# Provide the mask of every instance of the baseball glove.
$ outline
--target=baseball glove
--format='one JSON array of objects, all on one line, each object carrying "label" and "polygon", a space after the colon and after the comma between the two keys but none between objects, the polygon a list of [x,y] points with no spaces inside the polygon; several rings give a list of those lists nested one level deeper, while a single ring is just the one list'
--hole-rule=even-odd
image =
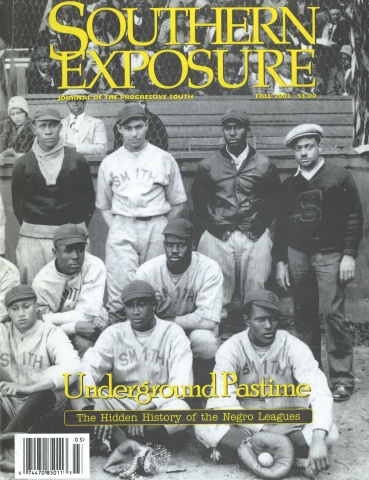
[{"label": "baseball glove", "polygon": [[[239,457],[243,464],[255,474],[264,479],[275,479],[284,478],[290,470],[294,461],[294,449],[290,439],[286,436],[278,433],[266,432],[259,432],[242,443],[238,450]],[[259,464],[257,456],[263,452],[267,452],[273,456],[273,464],[269,467],[264,467]]]}]

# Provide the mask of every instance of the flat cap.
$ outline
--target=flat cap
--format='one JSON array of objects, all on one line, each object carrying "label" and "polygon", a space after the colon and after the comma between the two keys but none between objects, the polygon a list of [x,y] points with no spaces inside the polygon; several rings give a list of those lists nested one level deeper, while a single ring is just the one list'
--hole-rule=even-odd
[{"label": "flat cap", "polygon": [[91,93],[84,89],[80,89],[74,88],[76,89],[69,89],[64,92],[63,91],[63,96],[87,95],[88,95]]},{"label": "flat cap", "polygon": [[142,119],[146,121],[147,120],[147,116],[146,115],[145,110],[136,103],[126,103],[118,113],[117,116],[117,124],[119,125],[123,125],[133,119]]},{"label": "flat cap", "polygon": [[38,108],[36,110],[33,115],[33,120],[40,120],[38,121],[44,120],[61,121],[61,117],[59,111],[55,108],[48,106],[45,105]]},{"label": "flat cap", "polygon": [[37,299],[36,294],[32,288],[26,285],[17,285],[7,292],[5,296],[5,303],[6,307],[8,307],[12,304],[16,302],[21,300],[32,299]]},{"label": "flat cap", "polygon": [[301,124],[291,130],[287,135],[285,141],[285,145],[288,147],[293,147],[294,143],[300,138],[308,136],[313,136],[321,138],[323,135],[323,131],[322,127],[316,124]]},{"label": "flat cap", "polygon": [[280,313],[281,313],[280,307],[280,303],[278,297],[273,293],[267,290],[257,289],[252,291],[247,294],[244,300],[244,308],[250,304],[258,305],[258,306],[271,309]]},{"label": "flat cap", "polygon": [[170,220],[164,229],[162,233],[164,235],[173,235],[184,239],[188,239],[192,238],[193,234],[193,224],[188,221],[184,219],[173,219],[175,220]]},{"label": "flat cap", "polygon": [[340,53],[343,53],[347,55],[352,56],[352,49],[351,45],[343,45],[340,50]]},{"label": "flat cap", "polygon": [[57,228],[54,233],[54,239],[53,237],[54,244],[57,242],[62,245],[69,245],[79,243],[87,243],[87,234],[84,228],[78,225],[72,224],[66,224]]},{"label": "flat cap", "polygon": [[128,284],[123,288],[122,295],[122,302],[125,303],[131,300],[139,298],[147,298],[156,299],[155,292],[152,286],[148,283],[144,281],[138,280],[134,280]]},{"label": "flat cap", "polygon": [[250,122],[249,117],[249,116],[245,110],[237,108],[232,108],[227,110],[226,111],[222,118],[222,124],[223,124],[229,120],[234,120],[238,121],[246,126],[248,126]]}]

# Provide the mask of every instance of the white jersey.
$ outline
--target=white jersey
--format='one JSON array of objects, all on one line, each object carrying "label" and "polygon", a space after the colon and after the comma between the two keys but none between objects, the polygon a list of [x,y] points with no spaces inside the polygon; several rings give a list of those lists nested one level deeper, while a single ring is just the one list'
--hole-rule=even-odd
[{"label": "white jersey", "polygon": [[130,152],[123,146],[105,158],[101,163],[98,174],[96,201],[96,207],[103,210],[109,210],[113,214],[131,217],[142,217],[164,215],[170,211],[172,206],[185,202],[187,198],[178,166],[173,156],[148,142],[143,149],[137,152]]},{"label": "white jersey", "polygon": [[[55,385],[54,392],[59,399],[64,395],[64,380],[63,373],[71,373],[70,383],[74,383],[81,368],[81,362],[68,337],[58,328],[38,320],[32,328],[23,333],[13,326],[12,321],[0,325],[0,341],[1,345],[0,364],[0,380],[25,385],[30,385],[44,378],[50,379]],[[24,403],[27,397],[12,397],[6,397],[11,401],[12,409],[9,413],[12,418]]]},{"label": "white jersey", "polygon": [[78,321],[93,321],[94,317],[99,316],[106,318],[107,314],[103,307],[103,301],[106,278],[106,270],[102,261],[98,258],[86,252],[84,262],[81,271],[73,275],[67,275],[60,272],[56,269],[55,260],[47,264],[37,275],[32,285],[37,295],[37,304],[43,316],[44,321],[60,326],[69,335],[75,334],[75,323]]},{"label": "white jersey", "polygon": [[[150,386],[166,384],[182,386],[192,384],[192,354],[189,341],[182,328],[173,323],[164,321],[156,317],[156,324],[151,334],[142,346],[128,321],[110,326],[100,335],[94,346],[87,350],[82,361],[83,371],[91,375],[95,383],[99,383],[106,373],[112,373],[114,385],[120,384],[129,385],[140,385],[147,381]],[[168,402],[168,398],[160,397],[152,399],[157,408]]]},{"label": "white jersey", "polygon": [[166,255],[161,255],[148,261],[138,268],[135,278],[139,280],[144,280],[154,287],[158,304],[157,312],[158,318],[174,320],[185,329],[185,324],[194,323],[203,319],[219,323],[222,308],[223,286],[223,275],[220,267],[217,262],[197,252],[192,252],[192,258],[191,263],[176,285],[174,282],[167,267]]},{"label": "white jersey", "polygon": [[9,319],[8,313],[5,304],[5,296],[7,292],[15,286],[20,284],[20,277],[19,272],[16,266],[10,262],[1,257],[0,258],[0,322]]},{"label": "white jersey", "polygon": [[[333,399],[325,376],[307,345],[287,332],[281,330],[277,331],[275,340],[268,351],[261,358],[250,341],[247,330],[235,335],[225,342],[219,349],[216,355],[216,364],[214,370],[216,374],[218,398],[210,398],[207,403],[207,408],[233,408],[240,409],[255,408],[255,398],[237,398],[236,391],[238,384],[261,384],[263,376],[267,385],[272,378],[275,384],[308,384],[311,389],[310,395],[306,397],[259,397],[259,405],[256,409],[313,408],[313,423],[309,425],[309,429],[322,429],[329,432],[333,421]],[[211,428],[196,426],[196,434],[200,441],[207,446],[216,446],[229,429],[228,425],[216,425]],[[222,396],[224,378],[220,372],[235,372],[238,378],[238,383],[229,386],[228,391],[229,397]],[[263,426],[262,424],[247,424],[247,428],[252,431],[260,431]]]}]

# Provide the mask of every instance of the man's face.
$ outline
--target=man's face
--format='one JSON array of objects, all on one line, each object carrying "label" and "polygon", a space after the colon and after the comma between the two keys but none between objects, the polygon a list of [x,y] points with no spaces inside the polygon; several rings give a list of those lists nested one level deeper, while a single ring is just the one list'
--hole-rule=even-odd
[{"label": "man's face", "polygon": [[51,68],[53,64],[53,60],[46,56],[39,56],[41,57],[37,57],[36,62],[38,68],[41,72],[45,74],[49,74],[51,70]]},{"label": "man's face", "polygon": [[185,25],[186,21],[186,17],[183,13],[179,13],[177,16],[177,26],[179,27],[183,27]]},{"label": "man's face", "polygon": [[48,151],[52,150],[56,145],[59,141],[61,128],[61,123],[57,121],[53,120],[34,120],[32,127],[33,132],[37,138],[40,146],[43,150]]},{"label": "man's face", "polygon": [[150,299],[146,298],[137,298],[139,299],[128,300],[124,305],[127,318],[131,323],[132,329],[138,331],[142,332],[150,330],[154,327],[155,323],[154,310],[154,306],[155,300]]},{"label": "man's face", "polygon": [[236,120],[229,120],[223,124],[223,134],[227,145],[231,150],[243,149],[246,147],[247,129],[242,123]]},{"label": "man's face", "polygon": [[84,112],[85,104],[85,102],[83,101],[78,100],[74,100],[72,101],[68,101],[67,104],[69,110],[72,115],[78,116]]},{"label": "man's face", "polygon": [[256,345],[262,347],[270,346],[274,341],[276,335],[279,319],[278,313],[271,309],[269,309],[256,305],[252,304],[251,315],[249,319],[249,323],[250,327],[249,334],[250,341]]},{"label": "man's face", "polygon": [[85,243],[82,242],[69,245],[61,245],[58,241],[53,250],[56,259],[58,270],[62,273],[66,275],[73,275],[80,272],[82,268],[84,262],[85,256]]},{"label": "man's face", "polygon": [[249,64],[249,68],[251,71],[253,73],[257,74],[258,72],[258,62],[250,62]]},{"label": "man's face", "polygon": [[304,170],[312,170],[317,164],[319,160],[320,156],[321,149],[321,145],[315,137],[301,137],[292,148],[296,160],[300,166]]},{"label": "man's face", "polygon": [[147,122],[141,119],[133,119],[123,125],[118,125],[118,130],[122,136],[124,145],[130,151],[139,151],[143,149],[146,143]]},{"label": "man's face", "polygon": [[176,236],[172,235],[165,235],[164,246],[168,264],[172,267],[180,269],[188,266],[191,260],[192,252],[192,244],[191,240],[180,238]]},{"label": "man's face", "polygon": [[340,18],[340,9],[339,9],[334,8],[329,10],[329,14],[330,22],[333,24],[337,24]]},{"label": "man's face", "polygon": [[350,67],[351,69],[351,56],[342,52],[341,52],[340,56],[340,60],[342,67],[346,70],[348,70]]},{"label": "man's face", "polygon": [[37,311],[36,300],[31,298],[17,301],[12,304],[8,307],[8,313],[11,319],[13,324],[19,331],[23,333],[28,330],[32,328],[35,324],[37,320]]}]

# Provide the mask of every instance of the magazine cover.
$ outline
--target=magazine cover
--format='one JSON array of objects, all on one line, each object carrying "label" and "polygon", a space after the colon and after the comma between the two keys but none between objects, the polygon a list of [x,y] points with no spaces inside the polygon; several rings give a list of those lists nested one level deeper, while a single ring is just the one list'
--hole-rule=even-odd
[{"label": "magazine cover", "polygon": [[368,41],[369,7],[361,0],[34,0],[0,0],[0,478],[108,479],[113,478],[201,479],[312,478],[346,480],[367,478],[368,308],[368,137]]}]

